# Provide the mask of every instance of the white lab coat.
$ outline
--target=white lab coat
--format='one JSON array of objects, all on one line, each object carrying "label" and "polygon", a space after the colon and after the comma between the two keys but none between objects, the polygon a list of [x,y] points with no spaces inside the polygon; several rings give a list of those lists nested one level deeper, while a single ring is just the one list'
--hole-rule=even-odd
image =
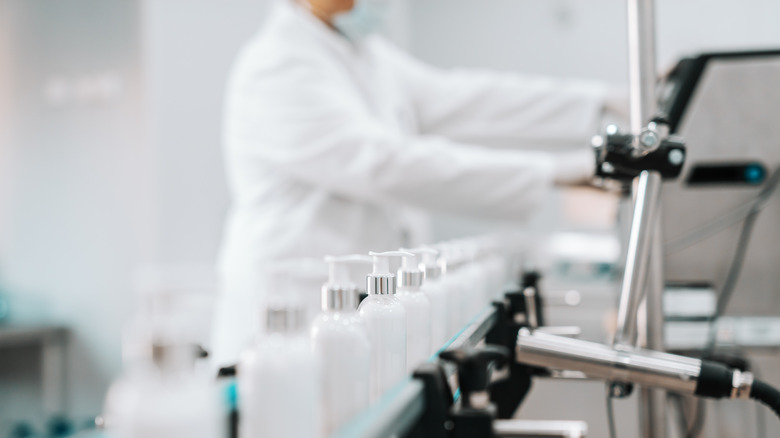
[{"label": "white lab coat", "polygon": [[355,45],[291,1],[279,0],[262,31],[243,48],[229,80],[225,110],[224,145],[232,202],[219,264],[224,281],[211,351],[218,365],[235,363],[240,350],[255,333],[258,298],[275,294],[303,293],[315,309],[325,272],[307,269],[303,279],[291,279],[287,268],[280,275],[274,267],[280,261],[392,249],[426,238],[425,220],[419,209],[500,219],[522,219],[545,195],[556,180],[582,179],[594,170],[588,160],[558,160],[548,152],[517,151],[519,147],[575,146],[583,149],[597,129],[604,102],[605,86],[588,82],[558,81],[547,78],[466,71],[440,71],[416,61],[377,35]]}]

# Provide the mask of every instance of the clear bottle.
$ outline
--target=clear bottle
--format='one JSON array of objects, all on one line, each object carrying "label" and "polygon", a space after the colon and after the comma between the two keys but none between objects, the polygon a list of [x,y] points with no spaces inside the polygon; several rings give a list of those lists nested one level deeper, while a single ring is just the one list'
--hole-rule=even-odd
[{"label": "clear bottle", "polygon": [[374,402],[386,391],[401,381],[406,375],[406,350],[407,334],[406,330],[407,318],[406,312],[402,304],[396,299],[396,277],[389,269],[389,258],[410,255],[403,252],[395,252],[375,253],[369,253],[373,258],[373,272],[367,276],[367,289],[368,295],[359,306],[359,314],[365,323],[371,346],[371,398]]},{"label": "clear bottle", "polygon": [[[226,438],[228,434],[228,406],[218,387],[212,378],[205,373],[198,371],[195,366],[199,350],[187,334],[188,316],[177,310],[158,305],[155,311],[137,318],[126,333],[123,348],[125,368],[122,376],[111,385],[107,394],[103,414],[108,435],[117,438],[166,438],[174,436],[184,436],[198,438]],[[161,295],[154,300],[166,302],[171,298]]]},{"label": "clear bottle", "polygon": [[357,303],[360,289],[351,275],[350,268],[356,265],[371,264],[371,258],[367,256],[348,256],[346,257],[327,257],[326,261],[330,267],[329,281],[322,287],[322,312],[314,321],[311,332],[314,349],[322,364],[322,398],[323,436],[329,436],[369,405],[370,397],[371,346],[364,323],[357,312]]},{"label": "clear bottle", "polygon": [[306,307],[292,300],[277,300],[268,304],[265,313],[265,335],[245,351],[238,366],[238,393],[240,420],[239,437],[244,438],[288,437],[319,437],[321,432],[320,391],[320,367],[306,330]]},{"label": "clear bottle", "polygon": [[414,250],[401,249],[409,254],[403,257],[402,265],[398,272],[400,284],[397,290],[397,298],[405,308],[407,315],[407,373],[412,373],[416,368],[430,357],[431,349],[432,310],[430,300],[422,289],[424,278],[424,273],[420,268],[422,254]]},{"label": "clear bottle", "polygon": [[450,338],[448,330],[448,309],[449,301],[445,290],[442,286],[441,278],[442,270],[438,260],[438,251],[432,248],[423,248],[415,250],[422,256],[421,269],[424,273],[425,278],[421,289],[427,296],[431,304],[431,355],[435,354],[443,348]]}]

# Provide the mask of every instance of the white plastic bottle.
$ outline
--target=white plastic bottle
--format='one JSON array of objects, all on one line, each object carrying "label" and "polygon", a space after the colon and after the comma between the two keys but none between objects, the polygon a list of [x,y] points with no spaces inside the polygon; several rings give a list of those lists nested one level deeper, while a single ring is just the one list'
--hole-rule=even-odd
[{"label": "white plastic bottle", "polygon": [[239,438],[294,437],[319,437],[321,429],[319,363],[312,348],[306,328],[306,310],[304,306],[294,302],[280,301],[267,305],[265,319],[266,335],[245,351],[237,368],[240,423]]},{"label": "white plastic bottle", "polygon": [[[122,376],[111,385],[106,397],[103,414],[108,434],[115,438],[167,438],[175,436],[184,436],[196,438],[228,438],[228,408],[227,401],[212,377],[198,371],[195,366],[198,351],[187,332],[188,316],[169,308],[163,311],[156,311],[138,318],[125,335],[123,350],[125,368]],[[159,296],[164,302],[170,297]]]},{"label": "white plastic bottle", "polygon": [[466,265],[460,270],[464,278],[465,301],[462,325],[469,323],[473,317],[487,305],[486,279],[481,264],[479,249],[472,240],[462,240],[461,246],[464,256],[467,261]]},{"label": "white plastic bottle", "polygon": [[409,255],[409,253],[399,252],[372,253],[374,263],[373,272],[367,276],[367,289],[368,295],[359,306],[359,314],[365,323],[371,346],[371,398],[374,402],[386,391],[401,381],[406,375],[406,350],[407,334],[406,330],[407,318],[406,312],[402,304],[396,299],[396,277],[389,269],[389,258]]},{"label": "white plastic bottle", "polygon": [[427,296],[431,304],[431,349],[430,354],[432,355],[441,350],[450,338],[448,331],[448,301],[446,292],[442,286],[441,278],[442,272],[441,266],[438,262],[438,251],[432,248],[422,248],[414,250],[422,257],[421,269],[424,273],[425,278],[421,289]]},{"label": "white plastic bottle", "polygon": [[438,246],[440,253],[439,263],[442,268],[442,275],[439,280],[439,286],[444,290],[447,297],[448,304],[447,327],[447,338],[451,338],[462,329],[463,299],[465,292],[460,270],[462,264],[458,253],[455,249],[455,244],[451,243],[443,243]]},{"label": "white plastic bottle", "polygon": [[406,310],[407,316],[407,373],[412,373],[416,368],[430,357],[431,347],[432,310],[429,298],[423,291],[424,273],[420,268],[421,254],[413,250],[401,249],[409,254],[403,257],[402,265],[398,272],[399,284],[396,296]]},{"label": "white plastic bottle", "polygon": [[359,289],[350,274],[350,268],[354,265],[371,264],[371,258],[367,256],[348,256],[339,258],[329,257],[325,259],[330,267],[329,281],[322,287],[322,313],[315,319],[311,331],[311,335],[315,350],[322,364],[322,398],[323,436],[329,436],[368,406],[370,399],[370,385],[371,347],[364,323],[357,312],[357,305]]}]

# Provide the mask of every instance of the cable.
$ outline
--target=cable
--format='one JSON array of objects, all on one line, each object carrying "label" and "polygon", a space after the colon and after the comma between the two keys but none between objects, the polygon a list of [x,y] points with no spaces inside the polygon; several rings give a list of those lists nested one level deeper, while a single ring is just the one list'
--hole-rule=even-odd
[{"label": "cable", "polygon": [[708,335],[708,339],[702,357],[708,357],[714,352],[717,341],[717,325],[718,321],[723,314],[733,294],[737,282],[741,273],[750,238],[757,216],[757,212],[752,212],[745,220],[742,227],[738,241],[736,250],[733,258],[721,292],[718,297],[715,311],[713,315]]},{"label": "cable", "polygon": [[718,233],[739,222],[756,210],[761,210],[766,206],[767,202],[777,188],[780,179],[776,170],[762,191],[753,199],[701,226],[687,234],[665,243],[664,250],[666,254],[670,254],[678,252]]},{"label": "cable", "polygon": [[677,417],[677,427],[683,437],[687,430],[687,424],[685,408],[683,400],[681,395],[676,393],[670,393],[670,392],[666,394],[667,396],[667,403],[672,404],[671,409],[676,411],[680,413]]},{"label": "cable", "polygon": [[695,417],[693,425],[689,425],[688,419],[691,413],[687,411],[685,400],[683,395],[676,393],[667,393],[668,400],[674,405],[673,408],[679,411],[678,422],[678,428],[682,437],[689,438],[696,437],[695,424],[700,419],[699,413],[704,406],[700,403],[702,399],[695,400],[697,404],[695,407],[693,413]]},{"label": "cable", "polygon": [[[761,406],[756,406],[756,438],[766,438],[767,434],[766,427],[766,423],[765,410],[760,407]],[[755,361],[749,361],[749,370],[753,373],[754,379],[761,380],[762,376],[761,370],[758,366]]]},{"label": "cable", "polygon": [[694,422],[686,432],[686,438],[698,438],[704,430],[705,421],[706,417],[706,403],[705,399],[701,398],[697,401]]},{"label": "cable", "polygon": [[607,419],[609,434],[609,438],[617,438],[616,431],[614,413],[613,399],[611,391],[611,383],[607,381],[606,388],[606,403]]},{"label": "cable", "polygon": [[745,218],[743,224],[738,240],[734,256],[721,292],[718,297],[716,309],[713,316],[709,332],[707,344],[701,357],[706,357],[712,354],[715,349],[717,340],[717,323],[719,319],[723,314],[732,296],[741,273],[750,239],[754,226],[759,214],[766,204],[774,192],[780,180],[780,167],[773,172],[766,186],[757,196],[753,206]]},{"label": "cable", "polygon": [[751,388],[750,397],[760,402],[768,407],[780,418],[780,391],[764,382],[760,380],[754,380]]}]

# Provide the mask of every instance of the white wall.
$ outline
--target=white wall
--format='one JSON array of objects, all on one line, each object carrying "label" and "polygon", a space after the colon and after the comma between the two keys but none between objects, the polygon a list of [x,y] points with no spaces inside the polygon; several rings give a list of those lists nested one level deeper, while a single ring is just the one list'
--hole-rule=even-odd
[{"label": "white wall", "polygon": [[143,5],[143,34],[145,91],[149,98],[146,116],[150,127],[149,138],[152,148],[157,151],[159,188],[157,195],[159,250],[155,262],[166,264],[192,263],[213,265],[221,236],[222,223],[228,200],[221,153],[221,121],[223,93],[229,68],[241,44],[257,30],[264,18],[268,1],[252,0],[144,0]]},{"label": "white wall", "polygon": [[[10,95],[12,88],[10,75],[11,71],[11,59],[9,39],[10,35],[10,28],[9,7],[6,0],[0,0],[0,257],[2,256],[2,242],[4,242],[3,233],[7,228],[3,226],[4,220],[8,214],[8,205],[11,192],[10,188],[11,174],[13,168],[11,165],[12,161],[10,143],[12,125],[10,105]],[[0,267],[3,262],[0,260]],[[0,270],[0,279],[2,274]]]},{"label": "white wall", "polygon": [[13,192],[3,222],[2,273],[12,301],[12,317],[15,322],[65,325],[73,329],[69,367],[72,395],[69,401],[75,414],[94,414],[102,399],[104,389],[119,362],[117,338],[122,318],[129,306],[130,266],[153,251],[153,205],[149,202],[153,180],[152,156],[143,141],[141,86],[138,44],[138,11],[136,1],[70,0],[64,3],[44,0],[6,0],[5,5],[11,24],[7,30],[12,51],[13,94],[9,96],[14,126],[14,140],[4,145],[13,157]]},{"label": "white wall", "polygon": [[[412,8],[412,50],[420,58],[441,66],[458,66],[481,67],[549,74],[566,77],[582,77],[626,83],[627,75],[625,2],[618,0],[492,0],[488,2],[469,0],[416,0]],[[780,46],[780,28],[776,25],[780,12],[780,2],[773,0],[751,0],[742,2],[702,0],[657,0],[657,47],[659,69],[669,65],[681,55],[707,50],[737,49]]]},{"label": "white wall", "polygon": [[[2,141],[0,167],[14,170],[0,175],[0,283],[9,286],[13,323],[68,325],[74,332],[69,368],[71,383],[70,413],[78,417],[98,414],[107,385],[120,372],[120,331],[137,304],[133,286],[141,267],[195,266],[202,271],[211,271],[219,242],[227,200],[220,148],[222,96],[228,70],[241,43],[260,27],[268,1],[258,0],[211,1],[207,0],[65,0],[0,0],[0,19],[14,24],[0,27],[0,92],[13,88],[14,93],[0,93],[0,115],[6,108],[15,118],[6,120],[18,134],[13,141]],[[34,418],[38,412],[14,403],[14,399],[0,395],[0,425],[8,416]],[[105,93],[90,91],[96,80],[110,82]],[[8,138],[3,127],[0,140]],[[14,57],[4,63],[8,51]]]}]

